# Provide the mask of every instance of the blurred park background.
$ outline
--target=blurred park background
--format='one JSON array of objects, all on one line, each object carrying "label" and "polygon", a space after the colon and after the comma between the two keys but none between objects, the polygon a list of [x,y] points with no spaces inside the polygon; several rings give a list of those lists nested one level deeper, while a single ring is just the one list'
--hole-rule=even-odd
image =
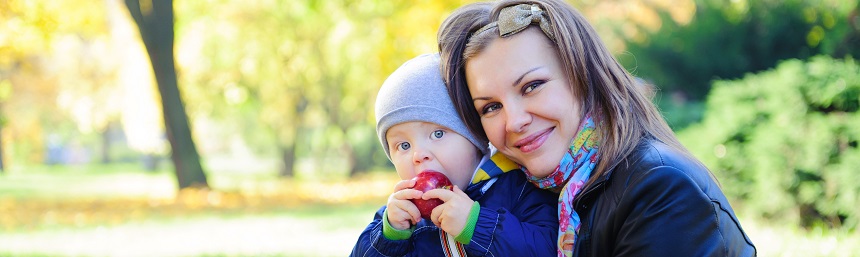
[{"label": "blurred park background", "polygon": [[[127,0],[0,0],[0,256],[346,256],[377,208],[383,205],[397,178],[376,139],[373,109],[376,92],[386,76],[403,62],[421,53],[435,52],[437,27],[454,9],[470,1],[302,0],[201,0],[197,1]],[[654,100],[686,146],[714,172],[761,256],[860,256],[860,111],[860,17],[860,8],[855,0],[584,0],[569,2],[586,15],[627,70],[658,87]]]}]

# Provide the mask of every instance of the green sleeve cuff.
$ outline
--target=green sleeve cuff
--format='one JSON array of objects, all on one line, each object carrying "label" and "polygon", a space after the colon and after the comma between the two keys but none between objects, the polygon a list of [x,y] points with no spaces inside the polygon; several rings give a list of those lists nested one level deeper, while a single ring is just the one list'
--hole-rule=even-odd
[{"label": "green sleeve cuff", "polygon": [[479,217],[481,206],[476,200],[471,208],[467,222],[462,232],[457,236],[455,238],[456,241],[462,244],[469,244],[474,233],[475,228],[477,221]]},{"label": "green sleeve cuff", "polygon": [[414,230],[414,226],[410,227],[409,229],[401,230],[395,228],[388,222],[387,207],[383,214],[382,221],[383,219],[383,234],[386,239],[393,240],[405,240],[410,238]]}]

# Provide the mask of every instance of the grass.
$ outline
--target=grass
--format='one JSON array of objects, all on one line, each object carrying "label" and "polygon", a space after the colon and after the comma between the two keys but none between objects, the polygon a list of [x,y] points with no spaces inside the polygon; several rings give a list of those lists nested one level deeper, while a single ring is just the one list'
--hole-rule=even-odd
[{"label": "grass", "polygon": [[860,256],[860,236],[856,233],[844,231],[833,231],[820,228],[815,228],[808,230],[785,224],[778,224],[760,220],[742,220],[742,224],[749,237],[753,240],[758,250],[759,256],[830,256],[834,257],[845,256]]},{"label": "grass", "polygon": [[339,208],[331,206],[310,206],[284,212],[237,215],[222,215],[215,213],[182,217],[140,220],[117,225],[103,225],[79,228],[62,228],[0,235],[0,251],[15,256],[43,255],[48,256],[346,256],[360,233],[378,206],[362,205]]},{"label": "grass", "polygon": [[[71,167],[56,167],[40,166],[14,169],[0,176],[0,256],[346,256],[375,211],[383,204],[397,176],[390,172],[372,173],[356,179],[328,181],[278,178],[273,174],[258,172],[212,171],[208,173],[213,190],[186,190],[177,192],[172,174],[166,171],[146,172],[135,165],[119,164]],[[860,256],[860,236],[856,233],[833,231],[822,229],[805,230],[788,225],[741,217],[744,228],[759,250],[759,256]]]},{"label": "grass", "polygon": [[171,197],[176,188],[174,180],[168,172],[161,170],[150,172],[146,171],[134,164],[112,164],[110,165],[69,166],[48,166],[14,167],[0,177],[0,197],[22,199],[31,199],[35,198],[46,199],[56,198],[61,199],[66,199],[70,197],[79,198],[153,197]]},{"label": "grass", "polygon": [[264,173],[250,172],[246,174],[210,172],[209,177],[214,190],[185,190],[176,192],[172,174],[165,171],[147,173],[134,165],[121,164],[71,167],[54,167],[42,166],[14,169],[0,176],[0,256],[346,256],[375,211],[384,203],[396,175],[392,173],[374,173],[355,180],[330,182],[310,180],[282,179]]}]

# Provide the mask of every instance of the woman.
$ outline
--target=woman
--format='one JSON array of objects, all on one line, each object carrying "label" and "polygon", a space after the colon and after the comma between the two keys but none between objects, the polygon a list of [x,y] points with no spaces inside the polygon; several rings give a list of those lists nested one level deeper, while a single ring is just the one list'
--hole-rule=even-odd
[{"label": "woman", "polygon": [[755,248],[742,229],[729,203],[708,170],[682,146],[648,97],[647,92],[611,55],[588,22],[573,8],[560,0],[498,1],[489,13],[467,6],[455,12],[442,25],[439,32],[439,46],[442,54],[443,72],[456,107],[470,129],[476,136],[488,139],[494,147],[519,164],[533,183],[543,188],[559,192],[559,256],[749,256],[757,254]]}]

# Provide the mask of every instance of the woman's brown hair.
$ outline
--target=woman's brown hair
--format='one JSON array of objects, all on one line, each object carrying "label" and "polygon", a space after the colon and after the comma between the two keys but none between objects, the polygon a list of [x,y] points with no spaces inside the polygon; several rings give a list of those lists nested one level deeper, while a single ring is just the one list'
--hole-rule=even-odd
[{"label": "woman's brown hair", "polygon": [[486,141],[487,137],[482,127],[480,117],[474,107],[465,76],[465,64],[469,59],[478,55],[494,40],[499,39],[498,26],[475,35],[473,33],[498,18],[501,9],[518,4],[536,4],[543,10],[550,22],[554,37],[554,48],[563,65],[574,96],[582,100],[582,115],[591,112],[596,121],[600,137],[599,153],[601,157],[589,183],[615,167],[622,164],[644,137],[653,137],[689,157],[693,157],[680,143],[653,103],[641,84],[621,66],[605,46],[594,29],[580,13],[561,0],[502,0],[495,3],[490,11],[487,2],[465,6],[456,11],[443,22],[438,35],[439,46],[442,58],[442,69],[450,94],[458,111],[470,130],[478,137]]}]

